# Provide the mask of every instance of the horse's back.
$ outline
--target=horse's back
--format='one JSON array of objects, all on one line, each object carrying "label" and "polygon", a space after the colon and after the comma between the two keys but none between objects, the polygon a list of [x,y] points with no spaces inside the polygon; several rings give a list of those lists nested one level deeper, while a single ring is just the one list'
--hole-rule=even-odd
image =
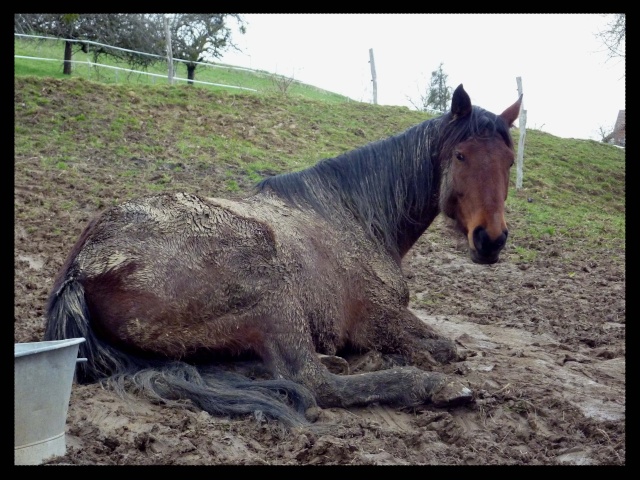
[{"label": "horse's back", "polygon": [[[219,205],[213,204],[191,194],[178,193],[147,196],[131,200],[109,209],[90,225],[83,244],[76,255],[85,274],[96,275],[108,271],[127,261],[131,263],[143,258],[154,259],[153,265],[165,264],[169,269],[175,264],[190,268],[194,259],[210,259],[213,252],[219,255],[228,250],[232,252],[239,248],[251,248],[262,254],[273,248],[273,236],[268,226],[254,219],[242,217]],[[178,262],[186,259],[192,259],[186,265]]]}]

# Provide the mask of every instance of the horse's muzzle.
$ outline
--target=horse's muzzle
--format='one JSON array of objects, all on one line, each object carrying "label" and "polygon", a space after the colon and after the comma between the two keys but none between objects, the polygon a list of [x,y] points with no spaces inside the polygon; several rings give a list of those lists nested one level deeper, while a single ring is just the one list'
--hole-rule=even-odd
[{"label": "horse's muzzle", "polygon": [[508,230],[505,229],[500,235],[493,239],[492,240],[484,227],[476,227],[473,233],[473,246],[470,250],[471,259],[476,263],[485,264],[492,264],[498,261],[500,252],[505,246],[508,235]]}]

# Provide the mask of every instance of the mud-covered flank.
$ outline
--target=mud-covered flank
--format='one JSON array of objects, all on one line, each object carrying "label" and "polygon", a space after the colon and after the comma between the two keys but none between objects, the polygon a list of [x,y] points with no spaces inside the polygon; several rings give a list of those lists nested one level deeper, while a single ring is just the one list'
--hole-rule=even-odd
[{"label": "mud-covered flank", "polygon": [[[398,265],[348,216],[330,221],[311,211],[298,209],[267,193],[236,201],[219,198],[201,198],[192,194],[180,192],[139,197],[110,208],[92,221],[70,253],[67,265],[52,288],[52,300],[56,301],[68,283],[77,280],[82,286],[92,327],[106,340],[139,353],[175,359],[189,358],[203,351],[237,354],[265,354],[265,345],[269,330],[289,332],[285,343],[293,348],[302,341],[296,337],[307,320],[318,353],[333,355],[349,341],[358,348],[368,348],[382,340],[358,338],[356,326],[371,300],[400,309],[405,307],[409,293]],[[295,304],[295,315],[287,311]]]}]

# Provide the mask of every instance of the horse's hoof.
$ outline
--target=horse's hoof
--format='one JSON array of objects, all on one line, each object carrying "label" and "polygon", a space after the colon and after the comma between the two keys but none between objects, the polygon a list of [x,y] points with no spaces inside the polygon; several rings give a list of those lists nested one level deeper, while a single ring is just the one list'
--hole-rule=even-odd
[{"label": "horse's hoof", "polygon": [[349,364],[344,358],[338,356],[330,355],[324,355],[320,354],[319,358],[321,362],[331,373],[343,375],[347,375],[350,373]]},{"label": "horse's hoof", "polygon": [[433,363],[443,364],[447,364],[459,361],[461,361],[460,355],[453,341],[447,338],[435,338],[433,339],[427,339],[423,340],[423,345],[429,353]]},{"label": "horse's hoof", "polygon": [[473,401],[473,391],[456,380],[451,380],[446,382],[442,388],[432,395],[431,399],[434,406],[441,407],[446,407],[460,405],[469,403]]}]

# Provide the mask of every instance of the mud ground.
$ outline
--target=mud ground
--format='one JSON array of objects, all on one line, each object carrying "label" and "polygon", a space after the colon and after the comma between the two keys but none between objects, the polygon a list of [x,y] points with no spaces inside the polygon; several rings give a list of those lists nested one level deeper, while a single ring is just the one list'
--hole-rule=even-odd
[{"label": "mud ground", "polygon": [[[606,246],[570,244],[554,238],[524,238],[516,220],[510,217],[510,240],[538,251],[537,260],[524,262],[510,246],[499,263],[489,266],[472,264],[460,242],[439,218],[404,261],[404,271],[412,293],[411,308],[423,319],[451,337],[468,356],[465,361],[436,368],[456,375],[476,393],[473,404],[444,410],[427,405],[413,409],[381,407],[323,410],[317,422],[325,427],[321,433],[306,428],[290,431],[259,416],[241,419],[216,418],[204,412],[175,410],[139,399],[125,400],[97,385],[73,385],[66,427],[67,455],[48,460],[46,464],[103,465],[549,465],[626,465],[625,390],[625,252],[611,252]],[[14,342],[42,341],[46,299],[54,277],[85,224],[99,209],[91,199],[99,195],[105,204],[122,194],[113,170],[105,163],[88,160],[73,167],[105,188],[100,192],[90,191],[81,182],[68,180],[66,172],[44,167],[38,156],[15,156],[15,254]],[[208,190],[211,197],[218,194],[211,179],[186,169],[172,175],[195,193]],[[70,201],[85,208],[63,208]]]}]

